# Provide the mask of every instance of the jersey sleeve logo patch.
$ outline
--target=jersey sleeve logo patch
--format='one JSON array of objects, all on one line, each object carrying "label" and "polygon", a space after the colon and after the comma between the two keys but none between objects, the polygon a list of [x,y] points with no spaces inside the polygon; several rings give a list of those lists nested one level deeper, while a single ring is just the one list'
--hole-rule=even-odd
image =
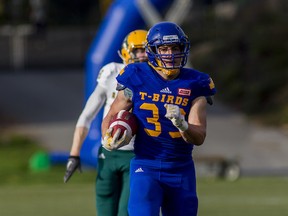
[{"label": "jersey sleeve logo patch", "polygon": [[104,70],[105,69],[101,69],[98,75],[98,78],[96,79],[100,79],[102,74],[103,74]]},{"label": "jersey sleeve logo patch", "polygon": [[212,79],[213,78],[210,78],[210,82],[209,85],[210,89],[214,89],[215,87],[215,85]]},{"label": "jersey sleeve logo patch", "polygon": [[189,89],[179,88],[178,91],[178,95],[185,96],[190,96],[191,94],[191,90]]}]

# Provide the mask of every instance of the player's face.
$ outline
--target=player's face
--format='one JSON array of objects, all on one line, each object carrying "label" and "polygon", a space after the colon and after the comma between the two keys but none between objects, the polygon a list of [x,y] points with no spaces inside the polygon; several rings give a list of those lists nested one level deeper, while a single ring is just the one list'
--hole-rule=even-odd
[{"label": "player's face", "polygon": [[179,66],[182,60],[182,58],[177,58],[173,57],[174,54],[174,56],[181,53],[181,50],[179,45],[175,44],[170,44],[172,45],[163,45],[158,47],[158,54],[164,55],[162,57],[162,59],[167,69],[168,68],[172,68],[175,66]]},{"label": "player's face", "polygon": [[147,61],[147,55],[145,51],[145,49],[141,48],[136,48],[138,49],[134,49],[133,52],[134,55],[139,62],[143,62]]}]

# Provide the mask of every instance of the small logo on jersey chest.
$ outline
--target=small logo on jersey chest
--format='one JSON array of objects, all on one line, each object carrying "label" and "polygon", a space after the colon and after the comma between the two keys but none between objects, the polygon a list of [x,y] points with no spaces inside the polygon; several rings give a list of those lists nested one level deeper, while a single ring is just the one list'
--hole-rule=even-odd
[{"label": "small logo on jersey chest", "polygon": [[168,87],[165,88],[159,91],[162,93],[166,93],[171,94],[172,93]]},{"label": "small logo on jersey chest", "polygon": [[190,96],[191,94],[191,90],[189,89],[179,88],[178,91],[178,95],[186,96]]},{"label": "small logo on jersey chest", "polygon": [[112,92],[112,96],[111,96],[114,100],[116,97],[116,92]]}]

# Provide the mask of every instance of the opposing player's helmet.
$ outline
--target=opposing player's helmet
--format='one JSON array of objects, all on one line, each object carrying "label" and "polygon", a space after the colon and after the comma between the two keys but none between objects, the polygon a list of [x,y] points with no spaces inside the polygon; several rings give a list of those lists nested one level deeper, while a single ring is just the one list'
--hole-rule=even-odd
[{"label": "opposing player's helmet", "polygon": [[139,62],[139,60],[136,56],[134,52],[137,49],[145,49],[145,47],[147,32],[146,30],[135,30],[131,32],[125,37],[125,38],[122,44],[122,46],[120,56],[125,64],[133,63],[135,62]]},{"label": "opposing player's helmet", "polygon": [[[187,37],[182,29],[176,24],[172,22],[160,22],[152,27],[149,31],[147,37],[146,52],[148,56],[149,61],[154,67],[168,70],[178,69],[184,67],[187,62],[190,47],[190,43]],[[175,44],[179,45],[181,50],[180,53],[174,54],[159,54],[158,47],[164,45],[170,45]],[[181,63],[172,67],[166,67],[162,57],[168,57],[173,60],[177,58],[181,58]]]}]

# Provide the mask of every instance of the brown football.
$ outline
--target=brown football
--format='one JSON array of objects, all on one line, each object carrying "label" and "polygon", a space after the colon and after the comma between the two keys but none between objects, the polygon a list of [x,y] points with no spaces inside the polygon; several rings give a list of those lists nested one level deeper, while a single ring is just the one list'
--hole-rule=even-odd
[{"label": "brown football", "polygon": [[110,122],[110,123],[109,127],[113,127],[112,136],[113,137],[117,130],[120,129],[120,136],[118,137],[122,137],[123,134],[126,129],[128,134],[131,134],[131,136],[134,136],[136,134],[137,130],[137,120],[136,116],[132,113],[128,111],[124,110],[121,110],[115,115],[113,117]]}]

